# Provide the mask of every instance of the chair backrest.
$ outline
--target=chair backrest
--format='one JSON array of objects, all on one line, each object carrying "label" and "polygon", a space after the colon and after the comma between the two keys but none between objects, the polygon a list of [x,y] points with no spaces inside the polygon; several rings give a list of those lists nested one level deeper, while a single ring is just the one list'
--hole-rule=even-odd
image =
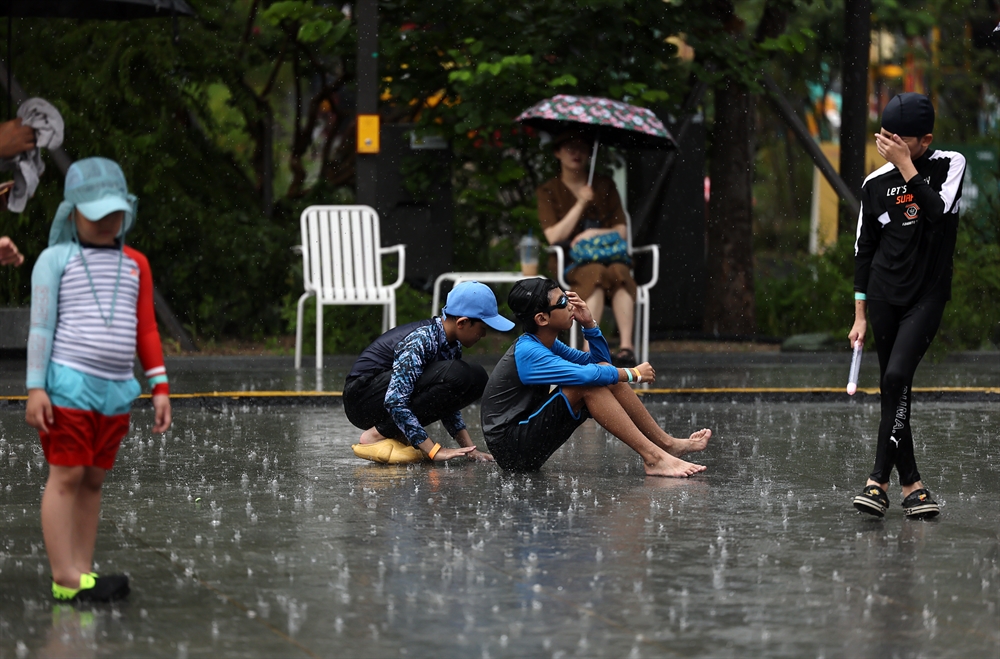
[{"label": "chair backrest", "polygon": [[305,289],[315,291],[321,299],[346,302],[384,299],[389,294],[382,284],[380,224],[377,212],[369,206],[309,206],[301,214],[301,225],[303,252],[303,273]]}]

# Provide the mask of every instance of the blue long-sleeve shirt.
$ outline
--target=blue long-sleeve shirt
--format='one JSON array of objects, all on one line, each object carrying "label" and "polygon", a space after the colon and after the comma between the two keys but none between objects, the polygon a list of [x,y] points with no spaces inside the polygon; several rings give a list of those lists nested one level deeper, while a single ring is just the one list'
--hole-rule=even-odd
[{"label": "blue long-sleeve shirt", "polygon": [[611,359],[609,347],[599,328],[582,330],[590,346],[590,353],[576,350],[557,340],[549,350],[534,334],[523,334],[500,360],[491,375],[482,399],[481,415],[484,435],[503,434],[508,426],[523,421],[542,405],[550,396],[550,386],[605,386],[619,382],[618,368],[610,365]]}]

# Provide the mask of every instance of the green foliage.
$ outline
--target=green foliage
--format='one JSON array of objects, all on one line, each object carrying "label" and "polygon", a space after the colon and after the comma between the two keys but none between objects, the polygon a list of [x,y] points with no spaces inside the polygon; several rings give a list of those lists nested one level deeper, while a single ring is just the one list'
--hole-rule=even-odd
[{"label": "green foliage", "polygon": [[339,10],[328,7],[314,5],[310,2],[292,1],[275,2],[260,15],[262,19],[273,26],[290,25],[297,28],[297,39],[306,44],[314,44],[326,49],[335,47],[350,31],[350,22]]},{"label": "green foliage", "polygon": [[[337,305],[324,307],[323,338],[324,354],[359,354],[376,338],[381,334],[382,307],[368,306]],[[396,290],[397,326],[430,317],[431,295],[415,289],[405,283]],[[314,296],[305,302],[303,317],[303,355],[315,354],[316,320],[316,304]],[[295,333],[299,292],[287,294],[283,300],[282,315],[287,333]],[[394,281],[397,273],[390,268],[384,272],[385,281]]]},{"label": "green foliage", "polygon": [[[782,263],[767,265],[759,264],[756,294],[759,331],[765,335],[784,337],[799,333],[829,332],[838,337],[846,337],[853,323],[853,235],[842,235],[835,246],[821,256],[796,257]],[[952,298],[947,307],[936,339],[931,348],[932,357],[950,350],[986,348],[1000,325],[1000,242],[984,229],[983,218],[963,216],[960,223],[954,262]],[[1000,214],[993,212],[991,224],[1000,224]],[[870,331],[866,341],[868,349],[873,346]]]},{"label": "green foliage", "polygon": [[994,199],[991,207],[986,207],[980,217],[963,216],[957,241],[951,303],[946,308],[939,333],[942,349],[988,348],[991,343],[1000,348],[1000,200]]},{"label": "green foliage", "polygon": [[[247,134],[261,119],[260,107],[249,100],[246,82],[256,67],[266,66],[267,50],[282,37],[265,24],[256,47],[239,52],[249,3],[236,2],[237,13],[219,3],[199,5],[199,20],[178,20],[179,42],[174,42],[171,21],[73,21],[18,19],[14,33],[15,75],[29,94],[45,97],[58,107],[66,122],[65,150],[74,160],[96,154],[118,160],[140,201],[137,225],[127,241],[148,255],[157,287],[197,339],[226,336],[259,337],[282,330],[282,297],[296,285],[289,269],[295,258],[288,248],[298,242],[297,216],[290,204],[279,202],[270,217],[264,212],[253,169],[256,150]],[[0,234],[13,236],[27,257],[25,266],[0,278],[0,304],[26,304],[30,293],[30,269],[47,242],[48,228],[62,194],[61,175],[49,158],[47,173],[24,215],[0,214]],[[339,12],[317,7],[297,8],[317,20],[326,15],[342,31],[348,25]],[[304,4],[295,2],[272,5],[270,17]],[[324,38],[328,41],[337,35],[331,30]]]},{"label": "green foliage", "polygon": [[853,322],[853,239],[849,236],[842,236],[838,244],[821,256],[799,256],[782,263],[767,265],[758,262],[756,282],[756,311],[759,332],[764,335],[782,337],[805,333],[828,332],[846,337]]},{"label": "green foliage", "polygon": [[[298,213],[311,203],[350,203],[353,199],[353,110],[349,100],[355,65],[353,25],[336,6],[319,0],[201,0],[196,19],[178,19],[179,42],[173,40],[173,21],[77,21],[18,19],[14,22],[14,73],[29,94],[49,98],[68,121],[65,149],[73,159],[100,154],[120,161],[140,201],[139,221],[130,242],[149,255],[158,288],[199,338],[264,336],[289,330],[301,284],[299,261],[288,248],[299,242]],[[520,235],[538,230],[534,188],[555,173],[555,159],[513,117],[542,98],[561,93],[605,96],[652,108],[662,117],[677,112],[695,73],[710,84],[725,74],[751,85],[766,66],[793,97],[804,98],[807,79],[828,88],[839,69],[843,1],[752,0],[734,4],[748,34],[766,6],[790,11],[786,33],[752,47],[721,24],[713,12],[726,3],[532,0],[511,4],[464,0],[380,0],[379,61],[385,121],[414,121],[421,132],[445,136],[452,148],[456,269],[513,269]],[[950,67],[939,75],[939,138],[966,142],[974,132],[981,77],[997,75],[998,59],[967,50],[962,38],[965,17],[984,10],[972,0],[946,1],[876,0],[876,24],[908,34],[926,34],[932,15],[942,32],[941,59]],[[843,293],[836,262],[801,259],[758,278],[763,332],[778,334],[851,321],[819,307]],[[761,123],[758,158],[757,214],[788,219],[793,231],[773,229],[764,246],[786,252],[800,247],[811,168],[804,157],[783,166],[799,146],[784,144],[788,132],[772,123]],[[50,160],[48,172],[24,215],[0,214],[0,233],[14,236],[29,262],[22,268],[0,270],[0,304],[27,303],[31,267],[46,242],[49,224],[62,195],[58,171]],[[974,236],[958,245],[966,261],[956,258],[956,297],[970,300],[968,332],[943,328],[968,346],[992,320],[991,247]],[[379,319],[376,309],[328,308],[329,349],[356,350],[377,335]],[[404,183],[415,200],[430,202],[437,176],[417,153],[403,163]],[[400,292],[400,323],[412,301],[414,318],[424,317],[428,303],[408,287]],[[680,62],[666,37],[682,34],[700,57],[693,65]],[[267,178],[269,136],[273,136],[274,180]],[[597,167],[606,168],[610,159],[602,152]]]},{"label": "green foliage", "polygon": [[[656,105],[661,116],[683,98],[687,72],[663,39],[682,30],[678,20],[682,15],[665,4],[615,0],[595,0],[585,3],[566,3],[555,0],[533,0],[512,5],[498,5],[474,0],[411,2],[387,0],[379,5],[382,25],[408,25],[406,30],[383,32],[381,47],[387,87],[397,109],[427,132],[435,132],[450,140],[455,164],[452,175],[455,208],[454,269],[461,270],[514,269],[517,241],[531,229],[540,236],[534,190],[557,170],[548,149],[540,148],[537,134],[512,122],[515,116],[538,101],[558,93],[605,96],[640,105]],[[403,163],[411,193],[424,187],[426,176],[415,163]],[[411,99],[430,99],[441,95],[442,101],[411,104]],[[597,164],[606,168],[609,159],[602,153]]]}]

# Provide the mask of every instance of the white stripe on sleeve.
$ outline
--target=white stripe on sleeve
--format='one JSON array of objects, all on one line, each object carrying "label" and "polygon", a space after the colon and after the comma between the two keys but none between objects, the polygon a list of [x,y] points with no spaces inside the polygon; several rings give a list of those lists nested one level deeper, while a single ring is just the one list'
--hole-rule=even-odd
[{"label": "white stripe on sleeve", "polygon": [[948,174],[939,194],[944,204],[946,214],[960,211],[960,197],[959,192],[966,168],[966,159],[961,153],[950,151],[936,151],[931,155],[931,159],[950,158]]}]

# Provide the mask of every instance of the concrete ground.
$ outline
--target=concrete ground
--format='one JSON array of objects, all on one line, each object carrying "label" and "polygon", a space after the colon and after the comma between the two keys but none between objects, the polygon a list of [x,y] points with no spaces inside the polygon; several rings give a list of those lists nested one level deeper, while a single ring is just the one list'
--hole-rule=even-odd
[{"label": "concrete ground", "polygon": [[[25,424],[18,400],[0,401],[0,657],[72,656],[233,657],[619,657],[1000,657],[1000,407],[992,393],[940,401],[917,397],[913,419],[922,474],[943,509],[936,521],[904,520],[897,483],[890,488],[891,509],[882,521],[856,513],[849,503],[870,469],[878,411],[876,398],[826,398],[822,402],[701,396],[643,398],[657,421],[676,435],[708,425],[716,432],[707,450],[692,458],[709,469],[691,480],[646,478],[636,454],[590,421],[537,473],[516,476],[485,464],[382,466],[356,459],[348,446],[358,439],[336,396],[306,404],[176,406],[174,427],[164,436],[151,435],[152,413],[140,406],[106,487],[96,560],[99,572],[125,571],[134,591],[126,603],[97,607],[55,606],[48,596],[49,570],[37,518],[46,469],[36,435]],[[714,357],[679,355],[656,365],[664,381],[687,387],[843,387],[849,356]],[[320,385],[312,368],[296,373],[285,360],[174,358],[168,364],[176,392],[340,389],[350,358],[331,361]],[[997,388],[995,362],[971,360],[921,365],[918,386]],[[0,396],[16,395],[24,366],[0,361]],[[465,413],[474,440],[481,442],[477,407]],[[439,425],[431,436],[447,441]]]}]

